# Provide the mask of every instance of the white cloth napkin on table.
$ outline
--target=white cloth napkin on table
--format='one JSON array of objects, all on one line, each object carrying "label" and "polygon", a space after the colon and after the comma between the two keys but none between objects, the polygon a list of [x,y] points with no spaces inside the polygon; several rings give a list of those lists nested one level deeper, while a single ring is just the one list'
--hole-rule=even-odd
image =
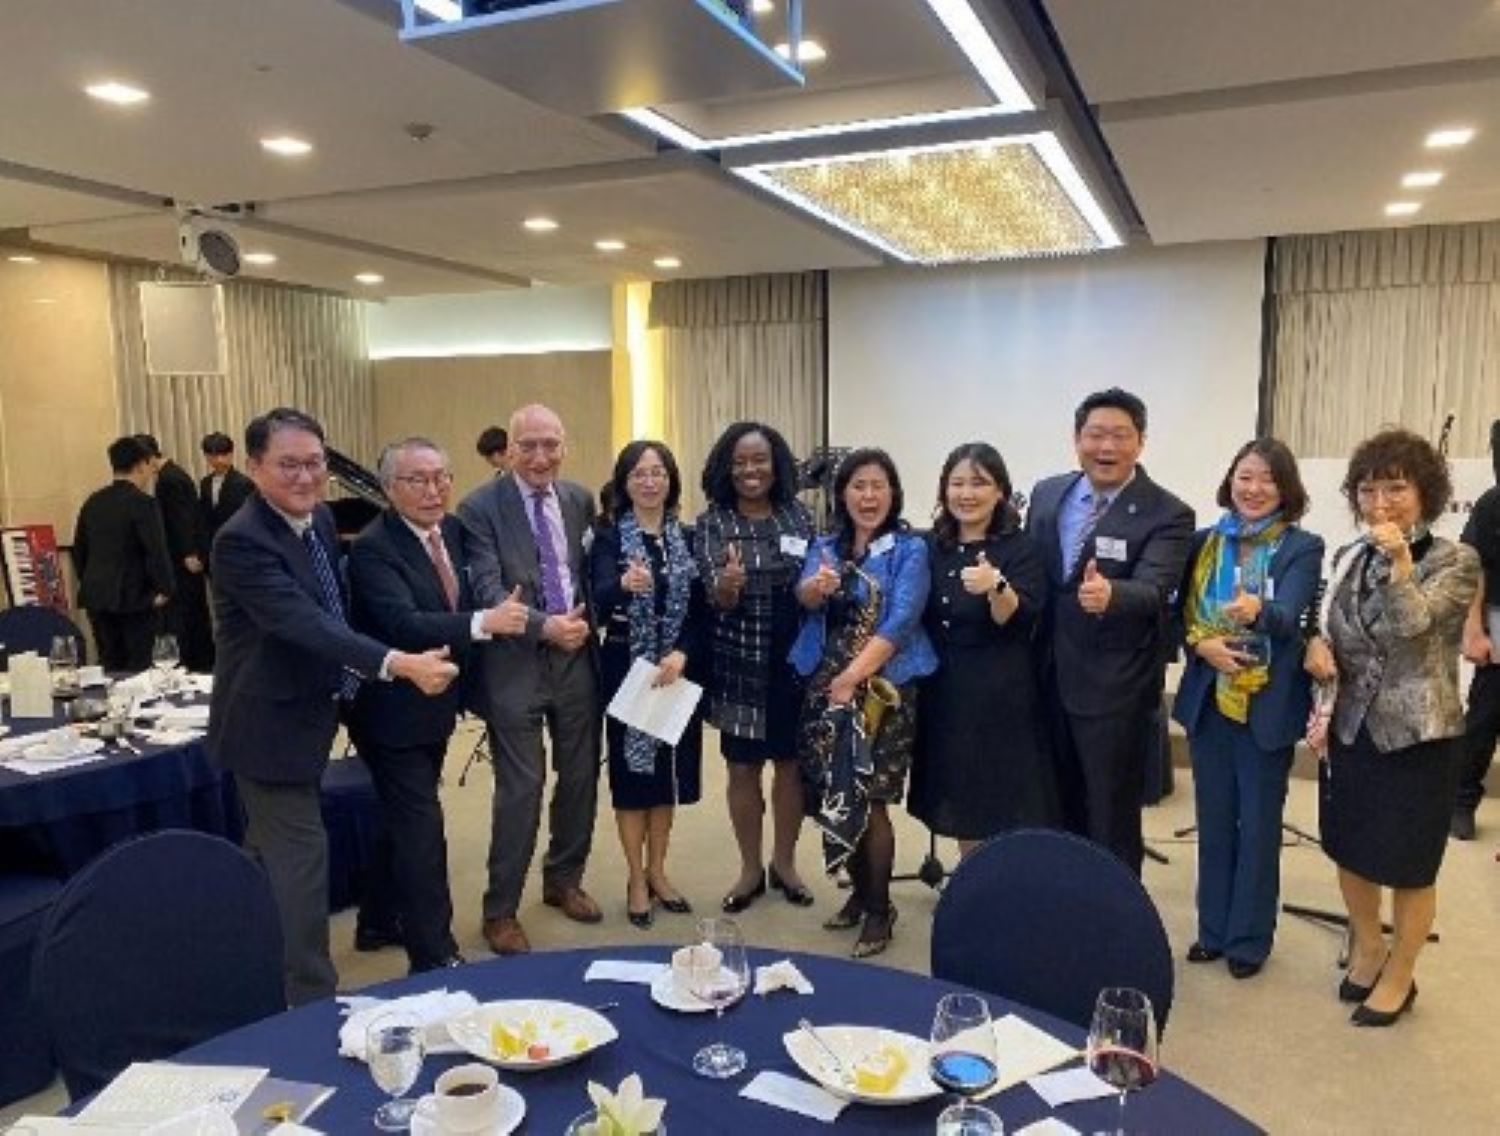
[{"label": "white cloth napkin on table", "polygon": [[185,729],[206,728],[209,720],[210,708],[206,703],[186,706],[175,705],[166,707],[156,720],[156,726],[160,729]]},{"label": "white cloth napkin on table", "polygon": [[668,964],[622,960],[601,960],[592,961],[586,970],[584,977],[585,982],[606,981],[650,985],[663,973],[669,969]]},{"label": "white cloth napkin on table", "polygon": [[834,1122],[849,1103],[817,1085],[775,1071],[761,1071],[739,1092],[742,1097],[828,1123]]},{"label": "white cloth napkin on table", "polygon": [[104,760],[109,756],[103,751],[61,759],[46,758],[34,760],[21,757],[7,759],[0,762],[7,769],[28,776],[40,776]]},{"label": "white cloth napkin on table", "polygon": [[164,728],[158,727],[140,731],[139,736],[148,743],[161,746],[173,746],[182,745],[200,738],[207,732],[202,729],[180,728]]},{"label": "white cloth napkin on table", "polygon": [[465,1052],[447,1035],[446,1022],[477,1007],[479,1003],[473,995],[464,991],[451,992],[445,988],[421,994],[390,1000],[361,996],[345,996],[337,999],[346,1009],[348,1015],[339,1030],[339,1055],[362,1061],[366,1060],[366,1035],[368,1028],[380,1014],[394,1010],[401,1010],[412,1014],[424,1025],[427,1035],[427,1052],[434,1054]]},{"label": "white cloth napkin on table", "polygon": [[1026,1082],[1050,1108],[1055,1109],[1066,1104],[1114,1096],[1117,1091],[1085,1067],[1078,1067],[1032,1077]]},{"label": "white cloth napkin on table", "polygon": [[0,760],[18,757],[26,750],[44,742],[54,736],[72,732],[71,727],[64,726],[52,729],[22,734],[0,740]]},{"label": "white cloth napkin on table", "polygon": [[786,989],[808,996],[814,992],[814,986],[791,960],[785,959],[766,966],[756,968],[754,990],[757,995],[767,995],[777,990]]}]

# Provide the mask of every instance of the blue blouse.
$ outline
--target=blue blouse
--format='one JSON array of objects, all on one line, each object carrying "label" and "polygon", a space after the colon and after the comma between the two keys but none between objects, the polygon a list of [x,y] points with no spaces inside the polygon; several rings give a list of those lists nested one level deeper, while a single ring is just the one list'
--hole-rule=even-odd
[{"label": "blue blouse", "polygon": [[[874,634],[892,643],[896,651],[879,672],[893,683],[903,684],[933,673],[938,667],[938,656],[921,622],[930,586],[927,545],[920,535],[909,531],[897,531],[881,538],[871,544],[882,551],[869,553],[860,567],[874,579],[881,590],[882,609]],[[801,676],[811,676],[822,659],[826,636],[826,613],[822,608],[804,612],[799,633],[788,659]],[[825,553],[837,564],[839,557],[834,536],[827,535],[816,538],[808,549],[798,584],[815,574]],[[868,587],[863,579],[855,578],[853,599],[858,603],[867,599]]]}]

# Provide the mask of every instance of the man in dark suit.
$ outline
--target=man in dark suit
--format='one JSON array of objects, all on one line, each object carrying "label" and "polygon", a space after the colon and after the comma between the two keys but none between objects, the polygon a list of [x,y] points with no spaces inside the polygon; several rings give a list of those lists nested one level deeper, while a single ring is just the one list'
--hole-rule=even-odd
[{"label": "man in dark suit", "polygon": [[207,743],[216,764],[234,773],[247,820],[245,845],[265,866],[282,923],[288,1001],[294,1006],[332,994],[338,980],[329,955],[327,840],[320,813],[320,782],[337,728],[339,703],[353,697],[360,680],[407,680],[431,696],[443,693],[458,673],[445,648],[409,654],[349,629],[337,561],[338,547],[331,511],[321,502],[328,478],[322,427],[301,411],[281,407],[253,420],[245,430],[249,470],[259,494],[222,527],[211,552],[219,639]]},{"label": "man in dark suit", "polygon": [[210,547],[214,537],[222,526],[254,492],[254,485],[247,476],[235,468],[233,440],[226,434],[215,432],[206,435],[201,442],[201,450],[211,472],[199,482],[199,509],[205,525],[207,542]]},{"label": "man in dark suit", "polygon": [[580,885],[590,849],[596,809],[600,722],[594,637],[586,616],[583,538],[593,517],[592,494],[582,486],[557,478],[565,456],[564,428],[555,412],[535,404],[516,411],[509,426],[512,471],[472,491],[458,509],[469,538],[471,570],[479,603],[499,604],[516,586],[530,610],[524,636],[490,643],[483,650],[484,692],[496,777],[483,930],[492,951],[513,955],[531,949],[517,914],[536,843],[546,771],[542,727],[548,728],[555,781],[549,812],[550,845],[543,866],[543,901],[578,922],[599,922],[601,911]]},{"label": "man in dark suit", "polygon": [[[429,439],[409,438],[386,447],[378,462],[378,475],[391,505],[353,543],[349,556],[352,627],[402,650],[421,651],[446,646],[452,659],[467,671],[474,645],[495,636],[518,636],[525,630],[529,609],[518,599],[476,611],[460,521],[446,513],[454,479],[446,455]],[[349,724],[357,751],[369,766],[382,807],[387,870],[412,973],[463,963],[451,931],[452,915],[443,814],[437,790],[444,759],[468,683],[456,683],[439,697],[426,697],[407,685],[374,683],[361,686]]]},{"label": "man in dark suit", "polygon": [[141,671],[150,667],[152,642],[159,620],[158,611],[168,603],[175,582],[159,509],[150,493],[153,476],[150,452],[134,437],[120,437],[107,448],[114,481],[91,495],[82,506],[75,525],[73,548],[79,605],[88,613],[102,667],[112,672]]},{"label": "man in dark suit", "polygon": [[165,629],[177,638],[181,662],[190,671],[209,673],[213,668],[214,650],[209,614],[205,574],[208,557],[208,537],[198,505],[196,486],[190,475],[172,460],[164,456],[156,438],[149,434],[139,434],[135,437],[149,451],[156,476],[155,495],[161,512],[177,585],[165,610]]},{"label": "man in dark suit", "polygon": [[1139,398],[1116,387],[1088,396],[1075,411],[1075,448],[1082,471],[1044,479],[1033,490],[1026,524],[1047,567],[1050,588],[1045,656],[1064,811],[1067,827],[1113,850],[1139,875],[1143,854],[1140,813],[1147,756],[1155,747],[1153,732],[1168,656],[1168,604],[1182,577],[1193,534],[1194,514],[1188,506],[1154,483],[1137,463],[1146,437],[1146,408]]}]

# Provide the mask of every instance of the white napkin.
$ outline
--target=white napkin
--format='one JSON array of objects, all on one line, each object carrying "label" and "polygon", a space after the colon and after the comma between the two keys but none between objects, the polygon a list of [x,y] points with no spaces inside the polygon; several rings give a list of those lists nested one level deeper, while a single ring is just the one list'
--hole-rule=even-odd
[{"label": "white napkin", "polygon": [[117,691],[124,691],[139,699],[143,699],[157,695],[156,680],[153,671],[148,670],[126,678],[118,680],[114,683],[113,689]]},{"label": "white napkin", "polygon": [[1081,1136],[1078,1130],[1055,1117],[1048,1117],[1031,1124],[1017,1131],[1013,1136]]},{"label": "white napkin", "polygon": [[52,729],[18,735],[0,740],[0,760],[20,756],[25,750],[42,743],[56,735],[73,732],[71,727],[64,726]]},{"label": "white napkin", "polygon": [[585,982],[606,981],[651,985],[661,974],[670,968],[667,964],[661,963],[615,960],[596,960],[587,967],[584,977]]},{"label": "white napkin", "polygon": [[775,1071],[763,1071],[754,1077],[739,1093],[742,1097],[827,1123],[833,1123],[849,1103],[817,1085]]},{"label": "white napkin", "polygon": [[775,990],[786,989],[792,990],[799,994],[810,995],[815,991],[813,985],[791,960],[787,959],[765,966],[756,968],[754,991],[757,995],[767,995]]},{"label": "white napkin", "polygon": [[447,988],[391,1000],[360,996],[341,997],[337,1000],[347,1008],[348,1015],[339,1030],[339,1055],[362,1061],[366,1059],[366,1031],[379,1014],[397,1009],[413,1014],[426,1028],[428,1045],[427,1052],[433,1054],[465,1052],[448,1036],[445,1022],[477,1007],[479,1003],[473,995],[464,991],[451,992]]},{"label": "white napkin", "polygon": [[0,762],[6,769],[29,776],[44,775],[104,760],[109,755],[102,751],[61,759],[46,758],[42,759],[13,758]]},{"label": "white napkin", "polygon": [[1046,1103],[1049,1108],[1055,1109],[1065,1104],[1102,1098],[1116,1095],[1116,1090],[1085,1067],[1080,1067],[1044,1074],[1030,1079],[1026,1082]]},{"label": "white napkin", "polygon": [[996,1020],[993,1025],[999,1062],[999,1077],[993,1086],[975,1099],[984,1100],[1079,1056],[1079,1050],[1013,1014],[1007,1014]]},{"label": "white napkin", "polygon": [[182,745],[202,737],[206,731],[201,729],[185,728],[166,728],[159,726],[155,728],[140,731],[139,737],[152,744],[164,746],[171,746]]},{"label": "white napkin", "polygon": [[179,729],[206,728],[209,720],[210,708],[206,703],[186,706],[169,706],[157,719],[157,726],[162,729]]}]

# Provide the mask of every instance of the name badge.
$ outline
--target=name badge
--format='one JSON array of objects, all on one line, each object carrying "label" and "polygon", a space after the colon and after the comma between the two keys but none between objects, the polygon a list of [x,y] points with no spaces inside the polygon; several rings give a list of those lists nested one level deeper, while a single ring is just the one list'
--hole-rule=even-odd
[{"label": "name badge", "polygon": [[885,554],[894,548],[896,537],[892,531],[884,535],[868,546],[867,553],[871,557]]},{"label": "name badge", "polygon": [[808,546],[808,540],[794,535],[784,534],[780,538],[780,550],[783,555],[800,558],[805,557]]},{"label": "name badge", "polygon": [[1096,538],[1095,545],[1096,558],[1123,562],[1127,560],[1127,542],[1122,538],[1117,538],[1100,536]]},{"label": "name badge", "polygon": [[1275,583],[1274,579],[1267,577],[1264,583],[1264,599],[1268,602],[1273,602],[1275,598]]}]

